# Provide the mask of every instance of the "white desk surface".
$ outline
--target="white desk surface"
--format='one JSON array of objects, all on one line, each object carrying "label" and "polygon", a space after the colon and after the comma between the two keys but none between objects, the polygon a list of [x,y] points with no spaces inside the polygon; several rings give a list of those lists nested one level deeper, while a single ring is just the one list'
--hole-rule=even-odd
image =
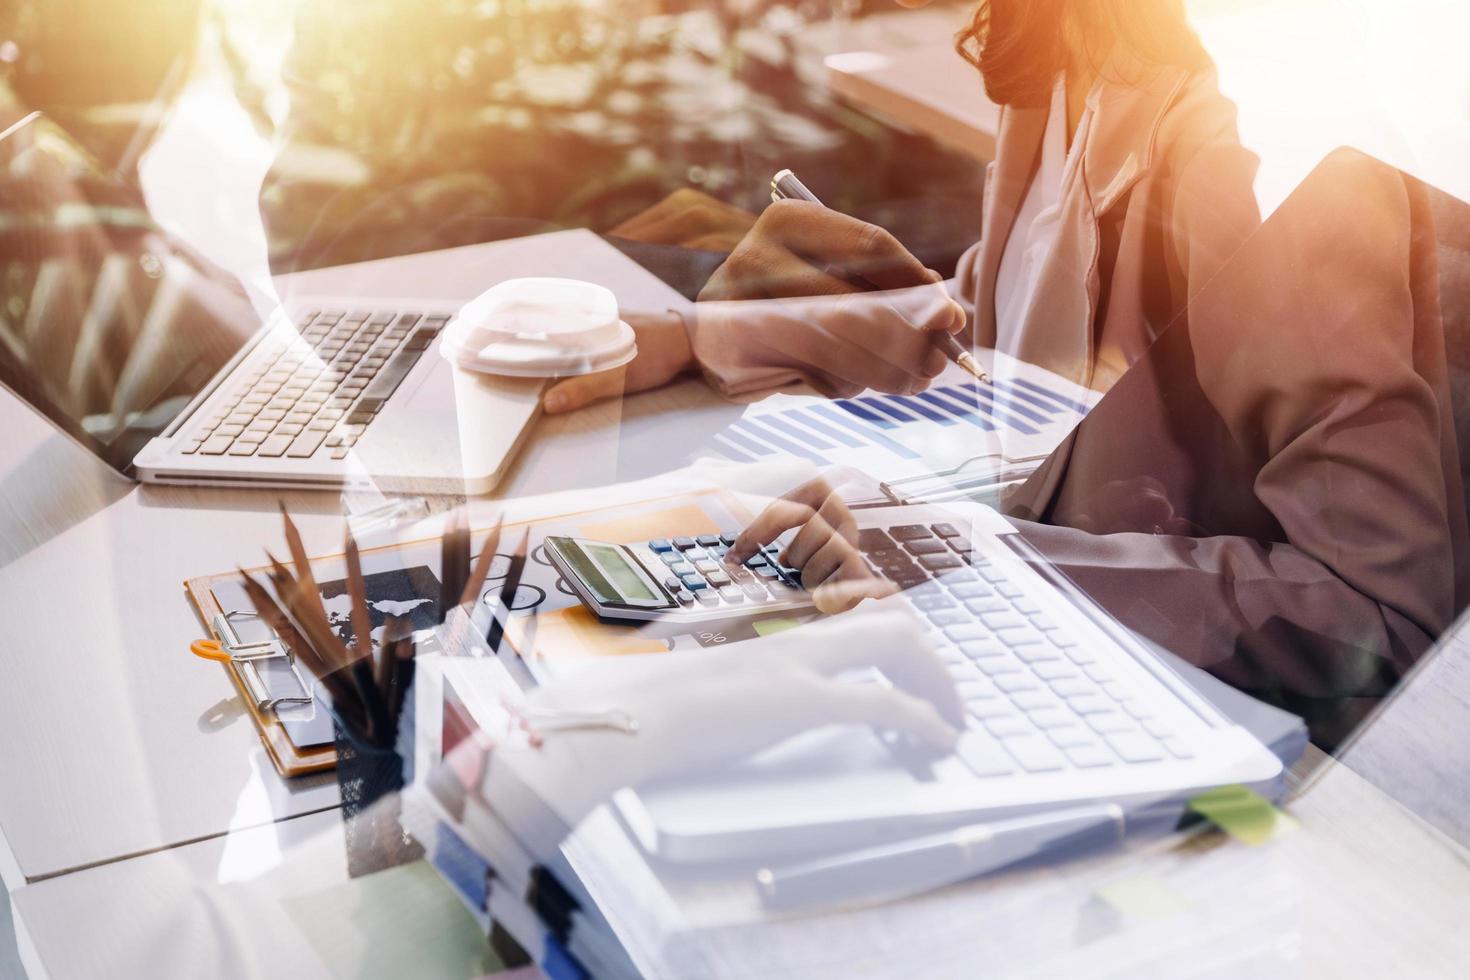
[{"label": "white desk surface", "polygon": [[[0,430],[5,430],[6,458],[0,461],[0,604],[8,632],[0,653],[0,874],[9,888],[71,870],[338,805],[331,774],[286,782],[277,777],[224,671],[188,653],[202,629],[181,588],[186,578],[260,563],[263,546],[281,547],[277,499],[288,504],[312,553],[336,553],[342,539],[344,502],[337,493],[131,486],[65,439],[6,391],[0,391]],[[693,380],[628,401],[539,422],[498,494],[516,496],[603,485],[676,467],[738,411]],[[419,297],[463,299],[479,293],[475,271],[493,245],[453,250],[452,263],[410,257],[398,267]],[[297,278],[316,290],[371,294],[359,267],[346,276],[316,271]],[[396,284],[371,274],[375,288],[387,294]]]},{"label": "white desk surface", "polygon": [[[400,869],[401,880],[346,879],[340,825],[332,813],[315,815],[80,872],[26,887],[13,896],[22,953],[34,975],[61,979],[106,974],[118,978],[189,975],[274,978],[271,963],[290,962],[292,978],[332,975],[386,976],[384,965],[412,957],[417,978],[459,980],[470,975],[463,966],[485,952],[447,889],[434,887],[419,871]],[[1346,767],[1332,766],[1291,808],[1303,827],[1258,850],[1212,834],[1169,851],[1130,859],[1119,875],[1165,876],[1181,861],[1243,860],[1270,882],[1228,875],[1193,881],[1188,923],[1210,922],[1209,949],[1247,949],[1253,977],[1453,976],[1470,960],[1470,934],[1463,929],[1464,896],[1470,893],[1470,858]],[[1131,943],[1157,956],[1160,931],[1170,929],[1168,916],[1036,924],[1038,928],[1072,937],[1039,962],[992,964],[995,976],[1015,974],[1019,965],[1038,977],[1084,967],[1101,976],[1127,976]],[[832,962],[881,964],[881,975],[904,976],[906,953],[904,939],[872,930],[850,933],[839,956],[808,951],[800,976],[831,975]],[[1045,872],[1017,872],[1006,883],[1023,901],[1025,889],[1054,889]],[[1264,930],[1251,903],[1268,899],[1274,912]],[[945,901],[962,910],[966,886],[958,886]],[[1193,937],[1174,933],[1187,959]],[[303,897],[320,910],[307,920],[302,916]],[[86,943],[75,942],[78,922],[88,922]],[[1075,905],[1058,901],[1059,915],[1076,916]],[[975,942],[986,926],[974,923]]]},{"label": "white desk surface", "polygon": [[929,136],[965,152],[985,163],[993,159],[999,111],[986,97],[978,72],[955,52],[954,36],[970,19],[969,7],[933,6],[918,10],[890,10],[854,20],[834,19],[803,31],[795,40],[802,67],[841,98],[888,121]]}]

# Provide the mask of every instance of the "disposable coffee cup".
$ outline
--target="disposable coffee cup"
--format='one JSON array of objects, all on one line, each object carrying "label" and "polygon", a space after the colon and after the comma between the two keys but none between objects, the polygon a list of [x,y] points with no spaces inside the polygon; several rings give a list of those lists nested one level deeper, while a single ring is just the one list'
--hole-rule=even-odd
[{"label": "disposable coffee cup", "polygon": [[604,371],[628,364],[637,353],[634,331],[620,318],[615,295],[603,286],[572,279],[537,277],[510,280],[496,285],[465,305],[446,329],[439,348],[442,356],[465,370],[501,376],[529,378],[560,378]]}]

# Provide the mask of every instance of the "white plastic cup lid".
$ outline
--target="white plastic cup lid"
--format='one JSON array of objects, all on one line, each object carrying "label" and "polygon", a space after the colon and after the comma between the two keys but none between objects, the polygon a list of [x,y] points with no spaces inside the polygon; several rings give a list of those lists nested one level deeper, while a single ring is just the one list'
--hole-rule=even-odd
[{"label": "white plastic cup lid", "polygon": [[441,355],[467,370],[521,377],[559,377],[604,371],[630,362],[637,353],[633,329],[620,319],[615,294],[600,285],[569,279],[536,277],[510,280],[492,287],[463,307],[447,328],[440,346]]}]

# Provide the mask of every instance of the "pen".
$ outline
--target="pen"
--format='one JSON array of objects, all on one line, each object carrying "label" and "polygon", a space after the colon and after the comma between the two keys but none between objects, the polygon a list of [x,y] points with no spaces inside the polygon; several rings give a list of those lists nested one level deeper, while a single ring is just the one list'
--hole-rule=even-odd
[{"label": "pen", "polygon": [[819,904],[889,901],[994,871],[1064,843],[1071,846],[1102,839],[1121,839],[1124,827],[1123,811],[1115,804],[1095,804],[957,828],[950,831],[816,859],[776,869],[762,868],[754,876],[761,901],[768,910],[787,910]]},{"label": "pen", "polygon": [[[771,179],[771,196],[773,201],[788,200],[801,200],[825,206],[800,180],[790,169],[782,169]],[[939,341],[940,348],[947,357],[982,383],[989,383],[990,379],[971,352],[964,349],[951,334],[943,334]]]}]

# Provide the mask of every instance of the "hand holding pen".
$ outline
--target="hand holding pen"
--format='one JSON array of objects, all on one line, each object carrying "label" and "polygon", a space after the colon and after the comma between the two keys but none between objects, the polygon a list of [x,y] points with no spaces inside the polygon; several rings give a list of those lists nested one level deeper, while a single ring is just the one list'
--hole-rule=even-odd
[{"label": "hand holding pen", "polygon": [[[839,271],[856,273],[863,286],[880,290],[915,285],[912,281],[895,282],[895,275],[913,277],[915,271],[910,267],[919,264],[892,236],[873,226],[865,226],[859,241],[866,243],[862,247],[876,252],[876,257],[854,267],[845,265],[841,271],[830,265],[821,273],[830,276]],[[778,172],[771,180],[771,196],[773,202],[789,200],[801,201],[825,207],[791,170],[785,169]],[[937,344],[946,357],[983,383],[989,383],[989,378],[972,353],[959,344],[952,334],[939,334]],[[941,281],[938,275],[920,265],[922,280],[936,284]]]}]

